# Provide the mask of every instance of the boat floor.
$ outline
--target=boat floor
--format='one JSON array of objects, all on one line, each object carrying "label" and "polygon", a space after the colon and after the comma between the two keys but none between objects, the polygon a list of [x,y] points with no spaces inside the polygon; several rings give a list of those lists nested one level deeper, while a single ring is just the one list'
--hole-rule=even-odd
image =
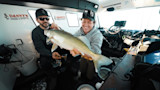
[{"label": "boat floor", "polygon": [[131,90],[130,81],[129,82],[128,78],[125,77],[125,75],[129,73],[131,69],[132,70],[133,69],[135,64],[141,60],[141,58],[127,54],[123,57],[122,61],[116,66],[116,67],[110,75],[105,81],[101,87],[100,90]]},{"label": "boat floor", "polygon": [[[39,70],[35,72],[35,73],[30,76],[23,76],[21,73],[21,76],[17,78],[15,85],[13,90],[47,90],[45,89],[36,89],[36,87],[46,88],[46,77],[42,70],[40,68]],[[66,71],[59,74],[58,76],[56,88],[55,90],[76,90],[74,89],[77,81],[74,77],[76,77],[74,76],[76,75],[68,70],[66,70]],[[35,85],[39,85],[38,87]]]},{"label": "boat floor", "polygon": [[[111,73],[107,79],[106,79],[102,85],[99,90],[130,90],[130,81],[127,81],[125,76],[124,78],[124,75],[130,71],[134,66],[135,62],[135,57],[127,54],[123,58],[119,59],[120,58],[112,58],[112,60],[114,60],[116,64],[112,71],[115,73]],[[37,83],[41,83],[40,87],[41,86],[43,86],[44,89],[45,87],[45,78],[46,78],[44,74],[41,69],[40,69],[35,72],[35,73],[30,76],[24,76],[21,74],[17,79],[13,90],[43,90],[41,89],[32,89],[35,88],[35,83],[37,86]],[[79,83],[78,79],[76,79],[77,75],[71,71],[69,70],[71,69],[66,69],[66,70],[58,75],[57,85],[55,90],[76,90],[77,86]]]}]

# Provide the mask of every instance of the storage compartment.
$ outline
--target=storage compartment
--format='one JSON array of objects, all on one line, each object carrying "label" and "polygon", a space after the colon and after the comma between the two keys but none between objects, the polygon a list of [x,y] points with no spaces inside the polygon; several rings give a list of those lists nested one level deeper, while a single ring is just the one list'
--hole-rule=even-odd
[{"label": "storage compartment", "polygon": [[36,62],[36,60],[34,56],[30,57],[32,58],[28,58],[29,60],[24,62],[23,64],[23,62],[19,65],[16,66],[19,71],[25,76],[28,76],[34,73],[38,68]]}]

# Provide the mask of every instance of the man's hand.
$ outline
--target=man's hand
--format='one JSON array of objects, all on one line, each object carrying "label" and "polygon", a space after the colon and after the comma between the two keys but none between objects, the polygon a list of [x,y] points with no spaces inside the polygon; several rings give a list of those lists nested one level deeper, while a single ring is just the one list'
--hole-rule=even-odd
[{"label": "man's hand", "polygon": [[92,60],[91,61],[93,60],[92,57],[89,56],[85,54],[86,55],[81,56],[84,58],[88,60]]},{"label": "man's hand", "polygon": [[55,59],[61,59],[61,55],[57,52],[53,52],[52,54],[52,58]]},{"label": "man's hand", "polygon": [[74,50],[70,50],[70,54],[73,56],[80,55],[81,53],[76,49],[72,49]]},{"label": "man's hand", "polygon": [[53,22],[50,28],[52,29],[59,30],[60,30],[60,29],[57,24],[56,24]]},{"label": "man's hand", "polygon": [[[70,54],[73,56],[80,55],[82,54],[76,49],[72,49],[74,50],[70,50]],[[92,60],[93,59],[89,56],[85,54],[86,55],[81,56],[84,58],[88,60]]]}]

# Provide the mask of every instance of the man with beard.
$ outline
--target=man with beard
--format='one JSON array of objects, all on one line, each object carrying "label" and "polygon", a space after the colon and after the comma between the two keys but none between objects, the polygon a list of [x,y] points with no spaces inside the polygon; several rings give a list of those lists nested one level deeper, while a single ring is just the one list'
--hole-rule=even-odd
[{"label": "man with beard", "polygon": [[39,24],[40,25],[36,27],[32,32],[32,37],[33,43],[35,47],[35,48],[38,52],[40,55],[39,62],[40,60],[40,65],[42,68],[42,69],[45,73],[47,77],[47,90],[54,90],[56,85],[57,73],[57,72],[56,68],[53,68],[53,64],[55,64],[55,60],[57,60],[61,59],[61,55],[67,53],[67,51],[65,50],[60,49],[59,47],[55,50],[52,52],[51,53],[52,44],[51,42],[49,43],[46,42],[47,38],[44,34],[44,30],[55,29],[53,30],[58,30],[59,28],[54,22],[51,24],[49,24],[49,16],[46,10],[45,10],[41,8],[39,9],[37,9],[35,15],[36,13],[36,20]]}]

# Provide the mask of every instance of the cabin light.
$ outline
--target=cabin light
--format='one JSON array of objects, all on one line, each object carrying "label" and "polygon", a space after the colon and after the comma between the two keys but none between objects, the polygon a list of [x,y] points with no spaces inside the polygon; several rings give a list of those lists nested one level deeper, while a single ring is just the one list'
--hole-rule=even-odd
[{"label": "cabin light", "polygon": [[98,7],[97,3],[95,6],[94,4],[94,8],[98,8]]}]

